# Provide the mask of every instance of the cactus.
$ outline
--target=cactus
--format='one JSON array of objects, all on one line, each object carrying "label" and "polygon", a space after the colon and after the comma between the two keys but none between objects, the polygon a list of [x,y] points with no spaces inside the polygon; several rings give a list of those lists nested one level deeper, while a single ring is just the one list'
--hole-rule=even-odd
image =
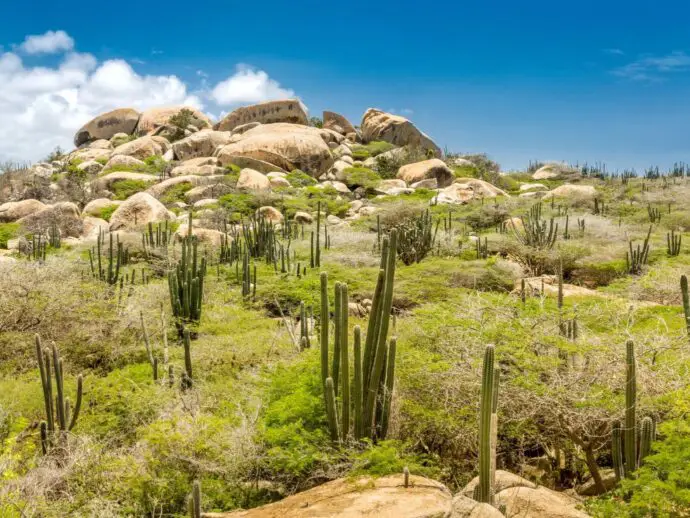
[{"label": "cactus", "polygon": [[585,228],[586,222],[585,224],[585,219],[579,219],[578,217],[578,229],[580,233],[581,236],[583,236],[585,232]]},{"label": "cactus", "polygon": [[[566,215],[564,232],[563,234],[563,238],[564,240],[568,240],[572,237],[571,236],[569,233],[569,217],[570,216]],[[559,208],[560,210],[560,205]]]},{"label": "cactus", "polygon": [[492,412],[494,405],[494,378],[495,374],[494,361],[494,345],[488,345],[485,351],[483,367],[481,393],[480,414],[479,443],[479,490],[476,500],[480,502],[488,503],[492,503],[492,474],[491,467],[492,463],[491,434]]},{"label": "cactus", "polygon": [[651,445],[654,439],[654,420],[650,417],[644,417],[641,423],[640,429],[640,436],[639,455],[638,464],[642,465],[645,457],[649,455],[651,451]]},{"label": "cactus", "polygon": [[188,498],[188,504],[189,514],[191,518],[201,518],[201,491],[200,482],[196,479],[193,484],[193,488],[191,493]]},{"label": "cactus", "polygon": [[633,249],[632,241],[629,242],[629,250],[626,254],[627,271],[632,274],[640,274],[643,266],[647,263],[650,248],[649,243],[652,227],[650,226],[648,233],[642,245],[642,246],[638,244],[636,249]]},{"label": "cactus", "polygon": [[521,281],[520,298],[523,305],[526,303],[526,285],[524,277],[523,279],[522,277]]},{"label": "cactus", "polygon": [[481,239],[479,236],[476,241],[476,259],[485,259],[489,256],[488,249],[488,238],[484,237],[484,241],[483,245]]},{"label": "cactus", "polygon": [[542,207],[542,203],[537,203],[521,218],[524,230],[521,232],[511,219],[513,233],[518,241],[524,245],[538,249],[552,249],[558,237],[558,225],[552,216],[548,222],[541,219]]},{"label": "cactus", "polygon": [[190,332],[188,328],[184,328],[183,333],[184,356],[185,362],[185,370],[183,374],[182,383],[182,388],[185,389],[190,388],[193,384],[193,375],[191,355],[191,341]]},{"label": "cactus", "polygon": [[686,276],[682,275],[680,279],[681,292],[682,296],[682,301],[687,331],[690,336],[690,296],[688,290],[688,281]]},{"label": "cactus", "polygon": [[409,469],[406,465],[403,469],[403,474],[404,484],[403,484],[405,488],[408,488],[409,486],[409,478],[410,472],[409,474]]},{"label": "cactus", "polygon": [[491,427],[491,452],[490,456],[491,460],[491,470],[490,479],[492,490],[495,486],[496,482],[496,466],[498,437],[498,417],[497,413],[498,405],[498,396],[500,377],[500,372],[498,368],[495,368],[494,373],[492,392]]},{"label": "cactus", "polygon": [[[351,428],[350,410],[354,406],[354,437],[358,440],[366,437],[373,440],[386,438],[392,395],[394,387],[396,347],[395,339],[387,340],[392,304],[397,238],[397,233],[394,229],[389,236],[383,239],[381,266],[373,299],[363,351],[360,327],[354,329],[354,378],[350,380],[348,334],[348,306],[347,285],[337,282],[335,287],[334,314],[335,328],[332,361],[329,372],[328,279],[326,272],[321,272],[321,371],[324,388],[324,398],[331,437],[334,441],[345,440],[352,435]],[[339,384],[342,409],[339,414],[336,404],[336,392]]]},{"label": "cactus", "polygon": [[408,265],[419,262],[426,257],[433,248],[437,233],[440,221],[434,226],[433,220],[430,211],[426,210],[422,214],[406,223],[398,226],[398,233],[397,254],[404,264]]},{"label": "cactus", "polygon": [[61,247],[61,235],[60,230],[56,222],[53,221],[48,231],[49,243],[50,247],[56,249]]},{"label": "cactus", "polygon": [[613,424],[612,437],[612,454],[614,474],[617,481],[619,481],[625,477],[623,458],[623,446],[621,428],[619,421]]},{"label": "cactus", "polygon": [[667,233],[667,254],[672,257],[678,256],[680,254],[681,248],[682,235],[680,234],[676,235],[674,230],[672,230],[671,233]]},{"label": "cactus", "polygon": [[201,317],[203,296],[204,279],[206,272],[206,258],[198,260],[197,249],[198,245],[197,238],[190,234],[183,239],[181,257],[174,270],[169,272],[168,277],[169,292],[172,310],[180,336],[186,324],[198,323]]},{"label": "cactus", "polygon": [[651,223],[659,223],[661,219],[661,212],[658,208],[654,208],[649,205],[647,207],[649,219]]},{"label": "cactus", "polygon": [[626,343],[626,382],[625,405],[625,428],[624,432],[625,464],[625,476],[630,479],[637,466],[637,432],[636,409],[637,404],[636,397],[637,388],[636,383],[636,365],[634,349],[634,344],[631,340]]},{"label": "cactus", "polygon": [[[73,410],[69,398],[65,397],[63,379],[63,363],[55,343],[51,349],[43,349],[39,335],[35,335],[35,346],[43,392],[46,418],[41,427],[41,436],[42,448],[46,453],[49,448],[49,444],[55,432],[60,431],[64,433],[73,429],[78,419],[82,402],[83,388],[83,379],[80,374],[77,379],[77,390],[75,404]],[[53,393],[52,374],[55,378],[55,397]],[[52,359],[52,373],[51,370],[51,357]]]}]

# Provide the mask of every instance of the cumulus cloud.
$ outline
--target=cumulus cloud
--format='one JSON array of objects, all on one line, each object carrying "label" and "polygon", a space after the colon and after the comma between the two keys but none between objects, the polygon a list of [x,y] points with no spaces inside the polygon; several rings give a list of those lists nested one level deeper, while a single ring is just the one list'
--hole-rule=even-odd
[{"label": "cumulus cloud", "polygon": [[185,104],[201,109],[204,105],[199,97],[189,93],[185,84],[176,76],[150,76],[137,74],[128,63],[122,60],[111,60],[100,63],[90,54],[71,53],[66,55],[60,64],[53,68],[41,67],[27,67],[16,53],[9,52],[0,55],[0,123],[0,160],[38,160],[57,146],[67,149],[71,149],[73,135],[83,124],[98,114],[120,107],[133,107],[141,110],[154,106]]},{"label": "cumulus cloud", "polygon": [[283,87],[276,81],[270,78],[266,72],[255,69],[248,65],[238,64],[234,74],[216,85],[210,93],[211,98],[218,104],[223,106],[246,103],[254,103],[272,100],[294,97],[294,91]]},{"label": "cumulus cloud", "polygon": [[70,51],[74,48],[74,40],[64,31],[61,30],[57,31],[48,31],[40,35],[31,35],[26,37],[20,48],[23,51],[28,54],[52,54],[61,52]]},{"label": "cumulus cloud", "polygon": [[[40,36],[29,36],[11,52],[0,52],[0,152],[0,160],[37,161],[58,146],[66,150],[71,150],[73,136],[81,126],[97,115],[117,108],[132,107],[141,111],[151,107],[186,104],[199,109],[209,108],[216,113],[224,113],[221,106],[233,108],[238,105],[294,96],[294,91],[283,88],[265,72],[246,65],[239,65],[231,76],[215,85],[207,85],[206,71],[198,71],[194,77],[197,90],[190,89],[189,85],[175,75],[144,75],[135,71],[127,60],[115,59],[99,62],[92,54],[73,51],[74,41],[63,31],[52,31]],[[58,64],[49,66],[30,66],[22,56],[59,51],[63,53]]]},{"label": "cumulus cloud", "polygon": [[656,56],[646,55],[641,57],[637,60],[616,69],[611,72],[616,76],[635,81],[649,81],[653,82],[663,80],[667,74],[673,73],[684,72],[690,70],[690,55],[680,51],[676,51],[663,56]]}]

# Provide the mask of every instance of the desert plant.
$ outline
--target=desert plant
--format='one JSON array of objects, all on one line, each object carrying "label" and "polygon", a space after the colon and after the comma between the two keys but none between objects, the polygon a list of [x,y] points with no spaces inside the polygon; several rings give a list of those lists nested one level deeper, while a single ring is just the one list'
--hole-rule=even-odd
[{"label": "desert plant", "polygon": [[195,480],[193,484],[192,492],[188,497],[188,510],[190,518],[201,518],[202,514],[201,507],[201,488],[199,480]]},{"label": "desert plant", "polygon": [[626,478],[631,478],[633,473],[637,468],[638,455],[637,454],[637,422],[636,418],[637,402],[637,389],[636,366],[634,344],[631,340],[626,343],[626,380],[625,403],[625,427],[624,434],[625,472]]},{"label": "desert plant", "polygon": [[494,345],[488,345],[485,350],[483,365],[481,391],[480,416],[479,443],[479,478],[478,489],[475,499],[480,502],[492,503],[493,495],[492,464],[495,470],[495,461],[492,456],[492,435],[492,416],[496,407],[497,395],[493,393],[497,388],[494,380],[496,373],[494,365]]},{"label": "desert plant", "polygon": [[[41,436],[42,452],[46,454],[57,431],[64,433],[73,429],[78,419],[82,401],[83,385],[83,380],[80,374],[77,379],[77,389],[75,405],[73,409],[69,398],[65,396],[63,385],[63,363],[55,343],[51,349],[47,348],[43,349],[40,337],[35,334],[35,346],[43,392],[46,418],[41,424]],[[53,390],[52,374],[55,378],[55,396]],[[52,372],[51,369],[51,356],[52,358]]]},{"label": "desert plant", "polygon": [[667,254],[672,257],[678,256],[681,250],[682,234],[676,234],[674,230],[667,234]]},{"label": "desert plant", "polygon": [[198,259],[198,244],[196,236],[192,235],[192,227],[190,223],[188,234],[182,241],[181,258],[174,269],[168,273],[168,281],[170,300],[173,314],[176,320],[176,325],[181,336],[184,325],[198,323],[201,317],[203,294],[204,279],[206,272],[206,258]]},{"label": "desert plant", "polygon": [[521,217],[523,225],[523,231],[520,231],[512,220],[511,221],[513,232],[518,241],[524,245],[541,250],[553,248],[558,236],[558,224],[554,222],[553,216],[548,222],[541,219],[542,209],[542,203],[537,203],[532,207],[528,213]]},{"label": "desert plant", "polygon": [[661,220],[661,212],[658,208],[654,208],[650,205],[649,204],[647,208],[649,220],[652,223],[659,223]]},{"label": "desert plant", "polygon": [[686,276],[682,275],[680,279],[681,293],[682,297],[682,301],[687,332],[690,336],[690,296],[688,290],[688,281]]},{"label": "desert plant", "polygon": [[629,242],[629,250],[626,254],[626,259],[627,271],[631,274],[640,274],[644,265],[647,264],[650,247],[649,244],[649,240],[651,235],[652,227],[650,226],[648,233],[642,245],[638,244],[634,250],[632,241]]},{"label": "desert plant", "polygon": [[435,226],[429,210],[426,210],[420,215],[397,227],[398,233],[398,239],[397,254],[404,264],[408,265],[421,262],[433,248],[438,228],[438,221]]}]

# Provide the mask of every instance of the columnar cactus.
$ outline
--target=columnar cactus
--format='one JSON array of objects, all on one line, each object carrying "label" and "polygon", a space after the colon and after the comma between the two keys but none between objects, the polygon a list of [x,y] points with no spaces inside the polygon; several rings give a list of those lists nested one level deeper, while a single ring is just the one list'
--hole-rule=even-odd
[{"label": "columnar cactus", "polygon": [[541,203],[537,203],[531,208],[529,212],[521,218],[523,226],[523,232],[519,231],[515,224],[511,221],[513,232],[517,240],[524,245],[539,249],[552,249],[558,237],[558,225],[552,216],[548,222],[541,219],[542,207]]},{"label": "columnar cactus", "polygon": [[191,341],[189,329],[185,328],[183,331],[183,343],[184,347],[185,369],[182,376],[182,388],[186,389],[191,387],[193,383],[193,375],[191,353]]},{"label": "columnar cactus", "polygon": [[650,226],[648,233],[642,245],[638,244],[634,250],[633,248],[632,241],[629,242],[629,250],[626,254],[626,261],[628,272],[632,274],[639,274],[642,272],[642,268],[647,262],[650,249],[649,243],[652,227]]},{"label": "columnar cactus", "polygon": [[[332,362],[329,366],[329,318],[328,279],[325,271],[321,275],[321,321],[320,325],[321,357],[321,371],[324,388],[324,398],[332,440],[345,440],[352,435],[358,440],[366,437],[373,440],[386,438],[394,383],[396,348],[395,338],[388,343],[388,335],[392,305],[397,238],[396,231],[392,231],[390,237],[384,238],[382,244],[382,266],[374,295],[363,351],[360,327],[354,329],[354,378],[350,380],[350,364],[348,338],[348,304],[347,285],[337,282],[335,287],[334,314],[335,327]],[[336,405],[336,397],[339,385],[340,400],[342,407],[339,413]],[[350,409],[353,408],[354,419],[350,418]]]},{"label": "columnar cactus", "polygon": [[[63,362],[54,343],[51,349],[42,348],[40,337],[35,335],[35,346],[43,392],[46,415],[46,419],[41,425],[41,438],[43,451],[47,452],[49,444],[56,431],[66,432],[73,429],[78,419],[82,402],[83,386],[83,379],[80,374],[77,379],[77,386],[76,401],[73,409],[68,397],[64,395],[63,372]],[[53,390],[52,374],[55,378],[55,396]],[[51,370],[51,357],[52,359],[52,373]]]},{"label": "columnar cactus", "polygon": [[198,480],[193,482],[193,487],[192,492],[188,498],[188,506],[189,514],[190,518],[201,518],[201,490],[200,483]]},{"label": "columnar cactus", "polygon": [[180,335],[185,324],[198,323],[201,317],[204,279],[206,272],[206,258],[198,260],[197,247],[197,237],[190,234],[183,239],[181,258],[175,269],[168,274],[169,292],[172,310]]},{"label": "columnar cactus", "polygon": [[686,276],[682,275],[680,279],[681,292],[682,296],[682,300],[684,313],[688,335],[690,335],[690,296],[688,290],[688,281]]},{"label": "columnar cactus", "polygon": [[618,481],[625,477],[623,457],[623,446],[620,422],[616,421],[613,425],[612,438],[612,454],[614,474],[617,481]]},{"label": "columnar cactus", "polygon": [[680,234],[676,235],[675,231],[673,230],[669,233],[667,233],[667,254],[672,257],[679,256],[681,249],[682,235]]},{"label": "columnar cactus", "polygon": [[495,374],[494,361],[494,345],[487,345],[485,352],[483,366],[480,409],[479,448],[479,488],[476,500],[480,502],[492,503],[492,473],[491,469],[492,461],[491,434],[492,412],[494,405],[494,378]]},{"label": "columnar cactus", "polygon": [[628,341],[626,345],[626,374],[625,413],[624,445],[625,449],[625,477],[630,478],[637,467],[637,431],[636,408],[637,404],[636,365],[634,350],[634,342]]},{"label": "columnar cactus", "polygon": [[644,417],[641,423],[640,430],[640,438],[639,457],[638,464],[642,465],[645,457],[649,455],[651,451],[651,445],[654,439],[654,420],[650,417]]}]

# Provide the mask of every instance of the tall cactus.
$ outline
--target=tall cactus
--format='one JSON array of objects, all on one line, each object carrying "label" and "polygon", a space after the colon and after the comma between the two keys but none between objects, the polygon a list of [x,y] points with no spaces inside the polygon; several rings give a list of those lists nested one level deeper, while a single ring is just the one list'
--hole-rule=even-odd
[{"label": "tall cactus", "polygon": [[491,467],[492,463],[491,434],[492,412],[494,405],[494,378],[495,374],[494,361],[494,345],[488,345],[485,351],[483,365],[480,411],[479,446],[479,488],[477,501],[487,503],[492,503],[492,476]]},{"label": "tall cactus", "polygon": [[183,330],[184,360],[185,358],[185,370],[182,377],[182,388],[185,389],[190,388],[193,384],[193,374],[191,354],[191,342],[190,333],[189,329],[185,328]]},{"label": "tall cactus", "polygon": [[[366,437],[373,440],[386,438],[388,427],[395,373],[396,344],[394,338],[388,343],[389,324],[392,305],[397,236],[394,229],[389,237],[383,238],[381,268],[376,286],[363,349],[360,327],[354,329],[354,376],[351,380],[348,338],[348,286],[339,282],[335,284],[334,315],[335,327],[332,360],[329,353],[329,317],[328,278],[325,272],[321,272],[321,321],[320,325],[321,357],[321,372],[324,389],[324,396],[330,432],[333,440],[345,440],[352,435],[358,440]],[[338,386],[342,409],[338,412],[337,404]],[[353,408],[354,420],[349,414]]]},{"label": "tall cactus", "polygon": [[687,333],[690,335],[690,297],[688,289],[688,280],[686,276],[682,275],[680,279],[680,283],[682,298],[683,307],[686,324]]},{"label": "tall cactus", "polygon": [[682,234],[676,234],[674,230],[667,234],[667,254],[672,257],[679,255],[681,250]]},{"label": "tall cactus", "polygon": [[200,482],[196,479],[193,484],[193,488],[191,493],[188,498],[188,504],[189,514],[190,518],[201,518],[201,491]]},{"label": "tall cactus", "polygon": [[201,317],[203,294],[204,279],[206,272],[206,258],[198,259],[198,246],[197,237],[190,234],[183,239],[182,246],[181,258],[174,270],[169,272],[168,277],[169,292],[172,310],[175,319],[179,334],[182,335],[182,331],[185,324],[198,323]]},{"label": "tall cactus", "polygon": [[612,455],[614,474],[617,481],[619,481],[625,477],[623,458],[623,446],[620,422],[616,421],[613,425],[612,436]]},{"label": "tall cactus", "polygon": [[654,420],[650,417],[644,417],[641,423],[640,430],[640,443],[638,464],[642,466],[645,457],[649,455],[651,451],[651,445],[654,439]]},{"label": "tall cactus", "polygon": [[637,390],[636,381],[636,364],[634,350],[634,344],[631,340],[626,343],[626,375],[625,414],[624,446],[625,450],[625,476],[630,479],[637,466],[637,425],[636,414],[637,398],[636,394]]},{"label": "tall cactus", "polygon": [[[77,388],[76,401],[73,409],[69,398],[64,395],[63,372],[63,363],[55,343],[51,349],[47,348],[43,349],[39,335],[35,335],[35,346],[42,386],[46,415],[46,419],[41,425],[41,438],[43,451],[47,452],[49,442],[56,431],[66,432],[73,429],[78,419],[82,402],[83,388],[83,379],[80,374],[77,379]],[[53,390],[52,374],[55,378],[55,396]],[[52,360],[52,373],[51,370],[51,358]]]}]

